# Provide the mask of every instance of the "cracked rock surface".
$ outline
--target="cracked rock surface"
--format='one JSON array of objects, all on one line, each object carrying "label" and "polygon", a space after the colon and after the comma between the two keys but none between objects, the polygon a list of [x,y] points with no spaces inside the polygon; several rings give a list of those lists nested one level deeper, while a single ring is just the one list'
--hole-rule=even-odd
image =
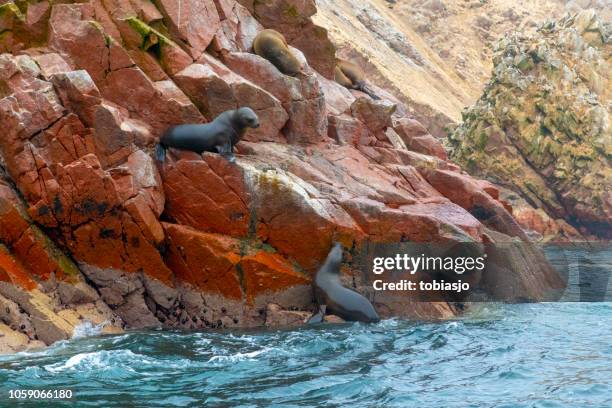
[{"label": "cracked rock surface", "polygon": [[[283,1],[252,4],[227,0],[182,3],[191,12],[180,15],[172,2],[90,0],[82,2],[4,2],[0,7],[0,334],[0,352],[20,350],[70,338],[81,323],[90,322],[104,332],[147,327],[193,329],[295,325],[315,309],[310,282],[334,241],[343,242],[349,260],[365,251],[369,243],[409,241],[472,242],[527,241],[495,185],[471,177],[447,159],[441,144],[387,91],[379,102],[327,79],[335,48],[311,18],[316,10],[314,1]],[[251,104],[263,123],[236,146],[236,164],[210,152],[202,155],[170,149],[166,162],[157,164],[151,156],[157,141],[168,125],[210,122],[220,111]],[[284,32],[304,66],[304,73],[296,78],[284,76],[267,61],[249,52],[255,33],[271,25],[274,14],[296,21],[277,20],[275,28]],[[556,282],[554,272],[539,253],[517,252],[510,263],[517,288],[526,288],[516,296],[535,298]],[[382,315],[445,319],[457,313],[447,302],[421,303],[404,295],[392,298],[376,297],[375,304]],[[371,277],[348,261],[343,266],[343,279],[352,287],[368,295]],[[319,35],[325,47],[307,47],[308,35]],[[37,19],[25,18],[30,7],[47,7]],[[290,15],[275,7],[292,7]],[[539,282],[531,292],[526,282]]]}]

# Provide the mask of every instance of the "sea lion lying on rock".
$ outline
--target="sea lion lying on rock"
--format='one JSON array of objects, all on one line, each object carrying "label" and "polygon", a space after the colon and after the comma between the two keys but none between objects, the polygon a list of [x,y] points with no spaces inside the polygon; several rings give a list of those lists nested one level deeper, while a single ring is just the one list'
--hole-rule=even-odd
[{"label": "sea lion lying on rock", "polygon": [[286,75],[295,76],[303,70],[300,62],[293,54],[289,48],[283,35],[277,31],[272,29],[265,29],[258,33],[253,42],[253,51],[258,55],[268,60],[280,71]]},{"label": "sea lion lying on rock", "polygon": [[165,161],[166,151],[169,147],[192,151],[200,154],[205,151],[216,152],[228,158],[229,162],[234,162],[233,146],[239,142],[248,128],[259,128],[259,119],[255,112],[249,107],[242,107],[238,109],[226,111],[217,116],[212,122],[204,124],[186,124],[171,127],[165,132],[156,148],[157,159],[161,162]]},{"label": "sea lion lying on rock", "polygon": [[365,76],[362,70],[355,64],[351,62],[343,60],[338,60],[335,69],[335,81],[347,88],[361,91],[369,95],[372,99],[381,100],[367,85],[365,81]]},{"label": "sea lion lying on rock", "polygon": [[314,280],[315,296],[317,302],[319,306],[319,311],[308,320],[309,324],[322,322],[326,313],[334,314],[347,321],[376,322],[380,319],[370,301],[360,294],[355,291],[345,287],[341,284],[339,275],[342,258],[342,246],[337,242],[332,248],[327,257],[324,263],[318,271]]}]

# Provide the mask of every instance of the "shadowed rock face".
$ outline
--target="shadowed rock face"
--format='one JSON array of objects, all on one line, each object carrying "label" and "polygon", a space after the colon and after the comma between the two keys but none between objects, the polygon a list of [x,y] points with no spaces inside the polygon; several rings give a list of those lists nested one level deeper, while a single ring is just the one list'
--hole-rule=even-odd
[{"label": "shadowed rock face", "polygon": [[[339,241],[356,256],[368,242],[429,241],[493,241],[525,237],[492,184],[474,179],[446,160],[444,148],[391,95],[381,90],[382,101],[374,101],[358,91],[350,91],[325,78],[324,58],[316,64],[315,50],[292,50],[304,62],[304,74],[296,78],[284,76],[267,61],[249,52],[253,36],[269,23],[262,13],[230,0],[211,1],[198,11],[188,1],[182,14],[169,2],[118,2],[93,0],[76,4],[19,3],[0,6],[0,170],[0,307],[0,331],[12,334],[8,351],[70,337],[78,325],[87,320],[109,331],[145,327],[204,328],[290,324],[303,320],[300,313],[279,314],[277,308],[306,311],[314,309],[310,281],[334,241]],[[166,162],[159,167],[150,156],[162,132],[172,124],[209,122],[221,111],[247,105],[254,108],[263,126],[249,132],[237,146],[237,163],[231,164],[216,154],[199,155],[170,149]],[[444,318],[456,313],[447,303],[416,303],[408,297],[376,299],[381,315]],[[314,11],[289,0],[266,5],[291,6],[303,27],[315,27],[310,18]],[[366,275],[346,264],[345,276],[356,290],[367,293],[370,282]],[[523,254],[517,254],[515,279],[522,281]],[[541,260],[542,283],[550,282],[551,269]],[[283,32],[298,46],[297,32]],[[36,18],[29,17],[46,4],[48,8]],[[539,279],[532,269],[529,279]]]},{"label": "shadowed rock face", "polygon": [[[612,152],[612,131],[610,127],[609,106],[611,84],[609,76],[611,66],[607,58],[612,50],[610,39],[610,24],[600,20],[594,11],[567,16],[561,20],[544,25],[536,35],[528,36],[510,34],[495,49],[493,77],[480,100],[464,112],[465,121],[449,139],[455,148],[451,156],[470,171],[497,181],[520,193],[523,198],[536,207],[542,209],[553,219],[561,218],[582,229],[583,233],[610,237],[612,218],[612,170],[610,159]],[[524,218],[532,224],[538,224],[533,215]]]}]

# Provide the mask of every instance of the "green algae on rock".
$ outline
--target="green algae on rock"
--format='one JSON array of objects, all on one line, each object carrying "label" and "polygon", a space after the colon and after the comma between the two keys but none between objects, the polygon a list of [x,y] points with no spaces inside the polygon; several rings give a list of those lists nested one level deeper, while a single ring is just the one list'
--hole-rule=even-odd
[{"label": "green algae on rock", "polygon": [[486,177],[517,191],[532,205],[545,210],[555,218],[564,218],[576,225],[585,227],[591,232],[602,235],[609,234],[612,215],[612,199],[609,188],[612,183],[612,134],[610,128],[610,35],[612,28],[609,22],[604,23],[594,11],[586,11],[543,25],[534,36],[525,36],[520,33],[509,34],[497,44],[493,58],[494,66],[492,78],[478,102],[463,113],[463,123],[448,137],[452,148],[451,157],[474,173]]},{"label": "green algae on rock", "polygon": [[[175,74],[193,62],[189,55],[179,47],[176,43],[160,32],[151,27],[142,21],[135,17],[130,17],[124,20],[131,29],[135,31],[141,38],[141,42],[139,46],[142,50],[150,53],[158,59],[163,69],[170,75]],[[130,43],[131,35],[130,38],[124,38],[124,41]]]}]

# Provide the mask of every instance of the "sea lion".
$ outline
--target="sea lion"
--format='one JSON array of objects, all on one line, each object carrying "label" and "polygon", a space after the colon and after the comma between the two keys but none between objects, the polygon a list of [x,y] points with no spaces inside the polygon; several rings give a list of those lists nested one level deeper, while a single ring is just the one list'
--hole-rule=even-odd
[{"label": "sea lion", "polygon": [[381,99],[367,86],[364,73],[357,65],[351,62],[343,60],[338,60],[335,69],[335,81],[347,88],[361,91],[369,95],[372,99],[379,100]]},{"label": "sea lion", "polygon": [[205,151],[216,152],[228,158],[229,162],[234,162],[233,146],[239,142],[248,128],[259,128],[259,119],[255,112],[249,107],[242,107],[238,109],[226,111],[217,116],[212,122],[204,124],[187,124],[170,127],[162,136],[156,150],[157,159],[161,162],[165,161],[166,149],[170,147],[192,151],[200,154]]},{"label": "sea lion", "polygon": [[342,246],[337,242],[332,248],[327,257],[324,263],[318,271],[314,280],[315,296],[316,300],[319,306],[319,311],[310,318],[308,323],[321,323],[326,312],[336,315],[347,321],[376,322],[380,319],[371,303],[363,296],[355,291],[345,287],[341,284],[339,275],[342,258]]},{"label": "sea lion", "polygon": [[253,49],[256,54],[268,60],[280,71],[286,75],[295,76],[302,71],[302,67],[299,61],[293,54],[289,48],[283,35],[277,31],[272,29],[265,29],[258,33],[253,42]]}]

